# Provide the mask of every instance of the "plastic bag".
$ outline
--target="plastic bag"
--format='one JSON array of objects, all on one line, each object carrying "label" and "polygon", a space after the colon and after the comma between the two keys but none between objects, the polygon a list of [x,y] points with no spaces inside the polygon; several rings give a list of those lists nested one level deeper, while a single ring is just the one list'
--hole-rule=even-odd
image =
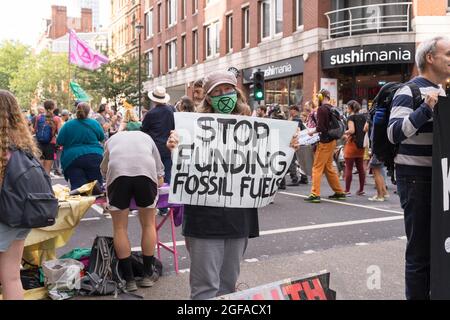
[{"label": "plastic bag", "polygon": [[60,300],[69,298],[76,294],[76,290],[80,290],[80,272],[84,269],[84,265],[80,262],[73,259],[57,259],[43,262],[42,266],[45,278],[45,284],[49,291],[50,297],[55,300]]}]

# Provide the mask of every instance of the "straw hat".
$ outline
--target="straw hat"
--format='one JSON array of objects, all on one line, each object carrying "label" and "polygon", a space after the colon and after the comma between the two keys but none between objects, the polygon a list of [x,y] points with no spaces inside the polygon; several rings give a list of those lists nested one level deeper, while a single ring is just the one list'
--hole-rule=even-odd
[{"label": "straw hat", "polygon": [[151,100],[158,103],[165,104],[169,102],[170,100],[170,95],[166,93],[166,89],[165,88],[161,86],[157,86],[154,90],[148,93],[148,95],[150,99]]}]

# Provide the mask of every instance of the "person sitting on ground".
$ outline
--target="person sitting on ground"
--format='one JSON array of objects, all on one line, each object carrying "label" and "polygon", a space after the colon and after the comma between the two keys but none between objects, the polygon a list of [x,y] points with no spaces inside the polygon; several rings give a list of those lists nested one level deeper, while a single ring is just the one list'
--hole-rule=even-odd
[{"label": "person sitting on ground", "polygon": [[[114,246],[119,262],[119,266],[126,281],[126,289],[131,292],[138,289],[134,278],[131,259],[131,249],[127,231],[130,203],[133,198],[139,210],[139,218],[142,230],[141,244],[142,250],[145,276],[138,284],[142,287],[151,287],[159,276],[155,266],[154,252],[156,243],[156,228],[155,217],[158,198],[158,188],[163,185],[164,169],[156,144],[150,136],[140,131],[140,126],[124,126],[122,130],[106,141],[104,157],[101,166],[102,173],[106,176],[107,194],[109,209],[113,222],[114,238]],[[137,119],[137,116],[131,117],[124,117]]]}]

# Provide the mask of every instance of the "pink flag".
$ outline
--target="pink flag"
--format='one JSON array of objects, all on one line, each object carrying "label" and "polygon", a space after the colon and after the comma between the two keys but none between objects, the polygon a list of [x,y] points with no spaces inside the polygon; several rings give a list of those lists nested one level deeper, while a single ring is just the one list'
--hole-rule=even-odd
[{"label": "pink flag", "polygon": [[79,39],[74,30],[70,30],[69,41],[69,60],[71,64],[74,64],[82,68],[90,70],[95,70],[101,67],[101,65],[108,63],[109,61],[108,57],[107,57],[95,50],[90,48],[83,40]]}]

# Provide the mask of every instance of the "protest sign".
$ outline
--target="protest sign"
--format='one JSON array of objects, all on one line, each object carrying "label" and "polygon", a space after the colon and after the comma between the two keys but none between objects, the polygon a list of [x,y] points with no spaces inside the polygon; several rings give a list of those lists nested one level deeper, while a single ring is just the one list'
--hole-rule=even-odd
[{"label": "protest sign", "polygon": [[290,279],[286,279],[281,281],[275,282],[249,289],[226,295],[216,298],[219,300],[336,300],[336,292],[329,288],[330,276],[330,272],[321,272],[323,273],[309,275],[300,278]]},{"label": "protest sign", "polygon": [[448,125],[450,118],[450,98],[446,97],[439,97],[439,101],[437,106],[434,111],[433,122],[433,155],[432,198],[431,229],[431,298],[437,300],[450,299],[450,171],[449,166],[450,150],[450,146],[448,142],[450,135],[450,128]]},{"label": "protest sign", "polygon": [[300,131],[299,136],[299,144],[302,145],[311,145],[316,143],[320,141],[320,137],[319,133],[316,133],[311,136],[308,134],[310,130],[309,129],[305,129],[305,130]]},{"label": "protest sign", "polygon": [[269,204],[273,199],[279,184],[286,173],[292,160],[294,150],[288,146],[297,129],[297,122],[219,114],[175,113],[175,126],[180,139],[178,147],[173,153],[172,179],[169,202],[186,204],[218,207],[245,208],[263,207]]}]

